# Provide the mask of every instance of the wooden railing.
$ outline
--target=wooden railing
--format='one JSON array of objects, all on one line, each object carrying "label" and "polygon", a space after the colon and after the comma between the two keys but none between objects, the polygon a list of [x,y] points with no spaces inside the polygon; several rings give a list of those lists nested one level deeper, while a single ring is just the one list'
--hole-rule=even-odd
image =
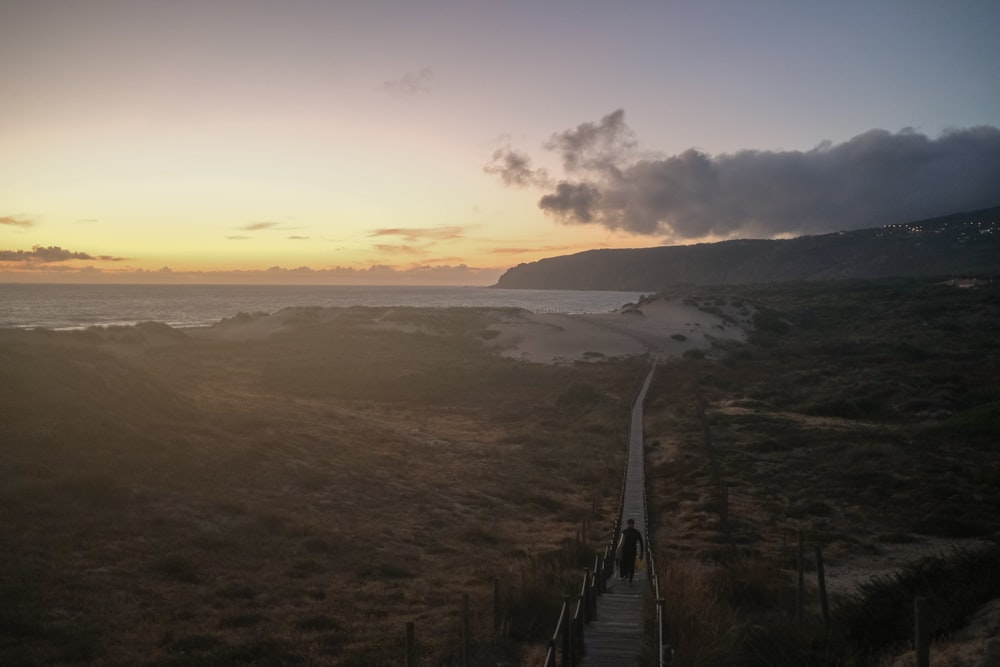
[{"label": "wooden railing", "polygon": [[657,572],[654,551],[652,547],[652,534],[650,530],[648,511],[648,496],[647,489],[643,489],[644,505],[647,509],[645,519],[646,539],[646,557],[647,573],[651,586],[656,604],[656,615],[655,626],[657,654],[657,667],[670,667],[673,663],[674,651],[669,642],[669,636],[666,609],[666,601],[661,593],[659,577]]},{"label": "wooden railing", "polygon": [[613,566],[612,551],[609,546],[602,555],[595,556],[593,569],[585,569],[580,590],[574,599],[569,595],[564,595],[557,624],[552,636],[549,640],[544,666],[549,667],[561,666],[566,667],[577,665],[583,655],[585,627],[597,616],[597,597],[605,591],[606,578]]},{"label": "wooden railing", "polygon": [[[584,648],[584,637],[586,625],[596,618],[598,596],[605,592],[606,580],[613,575],[615,566],[614,557],[615,547],[620,537],[625,496],[627,489],[627,476],[623,475],[618,504],[618,514],[611,531],[610,540],[603,553],[595,557],[594,567],[590,570],[585,570],[581,589],[575,601],[568,594],[564,596],[559,618],[552,636],[549,641],[544,667],[575,667],[583,656]],[[628,470],[630,451],[631,447],[627,447],[623,470]],[[647,564],[651,569],[652,559],[648,556]],[[631,433],[631,422],[625,432]],[[647,554],[650,547],[647,542]],[[648,522],[646,533],[648,539]],[[638,399],[639,391],[635,392]]]}]

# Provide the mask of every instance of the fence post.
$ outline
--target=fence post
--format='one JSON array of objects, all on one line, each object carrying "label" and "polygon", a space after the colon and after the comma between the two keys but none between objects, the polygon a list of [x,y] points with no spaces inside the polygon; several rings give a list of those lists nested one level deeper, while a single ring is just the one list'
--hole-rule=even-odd
[{"label": "fence post", "polygon": [[796,610],[796,621],[801,624],[804,604],[804,563],[803,532],[799,528],[798,533],[797,562],[797,587]]},{"label": "fence post", "polygon": [[562,665],[567,666],[574,664],[572,657],[572,623],[570,602],[570,596],[567,594],[563,594],[562,599],[563,603],[564,617],[562,640]]},{"label": "fence post", "polygon": [[470,641],[469,632],[469,593],[463,593],[462,620],[462,663],[463,667],[468,667],[469,663],[469,645]]},{"label": "fence post", "polygon": [[666,667],[671,664],[672,660],[671,650],[667,641],[667,628],[665,598],[656,598],[657,616],[657,643],[658,667]]},{"label": "fence post", "polygon": [[494,632],[495,634],[499,632],[501,625],[501,609],[500,588],[499,577],[494,576],[493,609],[493,616]]},{"label": "fence post", "polygon": [[721,520],[724,526],[728,522],[729,510],[729,484],[723,484],[721,490]]},{"label": "fence post", "polygon": [[416,667],[415,648],[415,628],[413,620],[406,623],[405,665],[407,667]]},{"label": "fence post", "polygon": [[600,555],[595,555],[591,578],[591,604],[589,617],[591,621],[596,620],[597,616],[597,598],[602,593],[600,581],[601,581],[600,568]]},{"label": "fence post", "polygon": [[585,653],[584,646],[584,638],[586,614],[584,597],[581,593],[577,599],[577,606],[580,612],[578,617],[572,622],[575,628],[574,639],[574,665],[579,662],[580,657]]},{"label": "fence post", "polygon": [[916,667],[929,667],[929,629],[927,625],[927,607],[925,598],[917,597],[914,601],[915,631],[915,641]]},{"label": "fence post", "polygon": [[825,581],[825,572],[822,553],[821,546],[817,545],[815,549],[818,587],[825,630],[829,631],[830,622],[828,600]]}]

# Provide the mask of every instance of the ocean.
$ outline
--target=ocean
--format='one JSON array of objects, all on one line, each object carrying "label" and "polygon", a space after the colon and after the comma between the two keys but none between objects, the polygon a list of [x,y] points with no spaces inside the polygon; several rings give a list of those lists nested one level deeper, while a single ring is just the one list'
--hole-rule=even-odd
[{"label": "ocean", "polygon": [[101,285],[0,283],[0,328],[82,329],[93,326],[130,325],[145,321],[159,321],[178,328],[209,326],[239,313],[276,312],[286,307],[300,306],[342,307],[359,306],[464,307],[518,307],[537,313],[557,313],[578,314],[607,312],[638,300],[641,294],[634,292],[500,289],[486,287],[217,285]]}]

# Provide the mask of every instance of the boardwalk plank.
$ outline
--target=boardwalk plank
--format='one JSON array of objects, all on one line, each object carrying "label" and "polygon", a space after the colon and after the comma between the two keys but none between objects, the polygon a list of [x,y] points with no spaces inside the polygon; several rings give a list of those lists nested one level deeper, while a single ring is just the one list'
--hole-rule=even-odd
[{"label": "boardwalk plank", "polygon": [[[616,576],[607,580],[607,591],[597,599],[596,617],[586,628],[584,634],[584,655],[579,664],[583,667],[634,667],[639,664],[643,641],[643,617],[646,598],[652,594],[645,571],[636,572],[633,583],[621,582]],[[646,510],[645,506],[643,444],[643,403],[656,366],[655,359],[632,409],[628,447],[629,453],[621,511],[622,521],[633,517],[638,525],[645,526]]]}]

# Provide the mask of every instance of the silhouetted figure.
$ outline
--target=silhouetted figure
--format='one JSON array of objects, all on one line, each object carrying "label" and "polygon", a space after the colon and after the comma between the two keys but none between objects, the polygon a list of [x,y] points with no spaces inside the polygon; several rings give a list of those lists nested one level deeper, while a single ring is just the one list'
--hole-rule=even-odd
[{"label": "silhouetted figure", "polygon": [[644,544],[640,531],[635,528],[633,519],[628,519],[626,528],[622,531],[616,551],[621,581],[627,580],[631,583],[634,575],[636,558],[642,561],[644,554]]}]

